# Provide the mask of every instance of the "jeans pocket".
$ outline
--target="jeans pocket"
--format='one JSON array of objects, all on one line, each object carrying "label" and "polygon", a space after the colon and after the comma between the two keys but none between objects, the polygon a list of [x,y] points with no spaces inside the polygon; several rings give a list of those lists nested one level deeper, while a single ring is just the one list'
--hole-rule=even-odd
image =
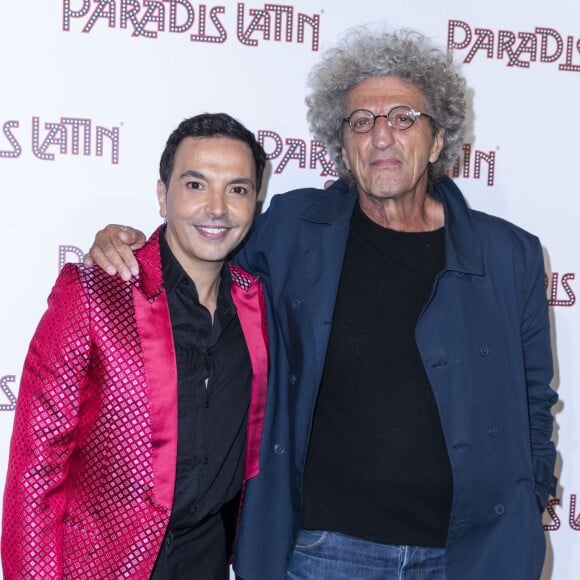
[{"label": "jeans pocket", "polygon": [[307,550],[315,548],[321,544],[325,541],[328,535],[328,531],[311,530],[307,530],[301,529],[298,534],[295,545],[295,550]]}]

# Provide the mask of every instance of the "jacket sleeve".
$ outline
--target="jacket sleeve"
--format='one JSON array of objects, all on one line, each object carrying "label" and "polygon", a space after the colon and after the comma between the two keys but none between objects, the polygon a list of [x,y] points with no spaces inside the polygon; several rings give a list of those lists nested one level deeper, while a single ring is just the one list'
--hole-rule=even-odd
[{"label": "jacket sleeve", "polygon": [[2,560],[5,579],[22,578],[62,578],[63,519],[67,500],[67,477],[70,457],[76,446],[75,432],[87,377],[90,349],[88,297],[82,290],[78,267],[68,264],[62,270],[48,300],[48,308],[41,320],[31,342],[22,373],[11,442],[7,478],[4,495],[2,530]]},{"label": "jacket sleeve", "polygon": [[524,356],[528,401],[532,458],[535,481],[535,491],[539,506],[543,511],[550,495],[554,495],[557,481],[554,472],[556,454],[555,447],[551,440],[553,427],[553,419],[551,408],[557,400],[557,394],[549,387],[553,376],[552,356],[548,307],[545,288],[544,267],[541,245],[538,240],[528,270],[529,274],[526,286],[526,298],[524,303],[521,332]]}]

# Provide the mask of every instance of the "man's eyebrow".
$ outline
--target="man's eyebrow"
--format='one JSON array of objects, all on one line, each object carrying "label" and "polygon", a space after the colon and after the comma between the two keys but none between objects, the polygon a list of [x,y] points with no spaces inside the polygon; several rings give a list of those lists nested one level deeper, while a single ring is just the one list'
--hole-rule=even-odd
[{"label": "man's eyebrow", "polygon": [[[232,179],[228,183],[228,185],[237,184],[245,184],[255,188],[256,185],[253,179],[245,177],[237,177]],[[204,180],[207,180],[207,178],[203,173],[193,170],[187,170],[180,175],[180,179],[191,177]]]},{"label": "man's eyebrow", "polygon": [[239,177],[231,180],[229,182],[230,186],[232,184],[241,183],[246,184],[250,186],[255,187],[255,183],[252,179],[244,177]]},{"label": "man's eyebrow", "polygon": [[192,170],[187,170],[180,175],[180,179],[187,177],[194,177],[200,179],[206,179],[204,175],[202,173]]}]

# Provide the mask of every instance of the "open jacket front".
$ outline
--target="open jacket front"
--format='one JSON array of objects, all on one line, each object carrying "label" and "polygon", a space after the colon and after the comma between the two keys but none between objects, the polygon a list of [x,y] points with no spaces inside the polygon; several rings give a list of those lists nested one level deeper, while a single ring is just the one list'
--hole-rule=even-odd
[{"label": "open jacket front", "polygon": [[[552,377],[551,347],[541,244],[536,237],[503,220],[469,209],[458,188],[446,177],[434,187],[433,195],[443,203],[445,214],[445,266],[437,277],[416,327],[416,342],[437,402],[452,469],[454,490],[446,555],[446,577],[450,580],[530,580],[539,577],[546,548],[540,513],[555,485],[551,406],[557,398],[549,385]],[[274,197],[236,259],[241,266],[262,278],[267,295],[272,369],[262,444],[260,475],[247,483],[235,561],[236,573],[248,580],[283,580],[302,513],[302,479],[317,394],[322,376],[351,216],[358,194],[341,180],[327,190],[302,189]]]},{"label": "open jacket front", "polygon": [[[177,378],[171,324],[162,277],[158,229],[138,254],[140,277],[127,283],[98,269],[68,264],[62,270],[50,296],[47,309],[32,340],[23,371],[11,445],[9,468],[4,500],[2,546],[4,579],[22,578],[147,579],[151,573],[168,524],[174,492],[177,443]],[[267,343],[263,293],[259,281],[232,264],[232,293],[254,370],[249,414],[245,478],[256,476],[267,385]]]}]

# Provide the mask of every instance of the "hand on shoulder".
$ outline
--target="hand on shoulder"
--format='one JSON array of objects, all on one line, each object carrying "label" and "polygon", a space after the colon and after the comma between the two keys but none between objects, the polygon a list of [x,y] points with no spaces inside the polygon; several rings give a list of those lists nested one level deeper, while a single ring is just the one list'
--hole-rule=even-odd
[{"label": "hand on shoulder", "polygon": [[138,265],[133,252],[143,246],[146,241],[145,233],[131,227],[114,224],[110,224],[98,232],[88,254],[84,256],[83,263],[87,266],[97,265],[111,275],[118,275],[124,280],[129,280],[133,275],[137,275],[139,271]]}]

